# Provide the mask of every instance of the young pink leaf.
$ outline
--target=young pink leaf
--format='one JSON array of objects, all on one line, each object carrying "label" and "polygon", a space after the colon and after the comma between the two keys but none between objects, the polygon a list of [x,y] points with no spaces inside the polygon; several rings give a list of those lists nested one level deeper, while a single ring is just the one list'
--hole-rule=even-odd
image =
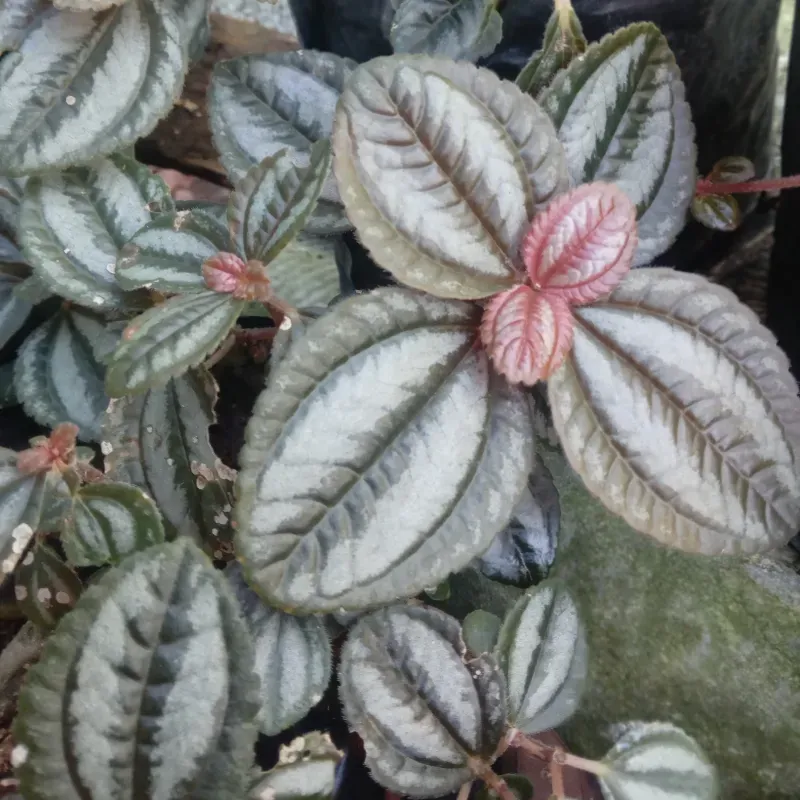
[{"label": "young pink leaf", "polygon": [[561,296],[545,292],[536,292],[526,285],[521,285],[493,297],[487,306],[481,324],[481,338],[496,369],[513,384],[522,383],[529,386],[549,377],[560,365],[571,345],[573,320],[568,304]]},{"label": "young pink leaf", "polygon": [[636,208],[626,194],[612,184],[592,183],[578,188],[558,198],[541,214],[537,216],[522,243],[522,256],[534,289],[546,290],[571,304],[589,303],[610,292],[630,268],[637,242],[636,225]]},{"label": "young pink leaf", "polygon": [[236,254],[224,252],[220,252],[206,260],[202,266],[202,270],[205,282],[208,288],[221,293],[229,293],[238,299],[252,301],[266,302],[271,296],[269,282],[264,265],[258,261],[252,260],[245,262]]},{"label": "young pink leaf", "polygon": [[33,447],[19,453],[17,459],[17,468],[24,474],[31,475],[43,473],[52,468],[61,469],[71,464],[74,460],[77,434],[79,430],[77,426],[72,423],[61,423],[52,432],[49,437],[39,437]]}]

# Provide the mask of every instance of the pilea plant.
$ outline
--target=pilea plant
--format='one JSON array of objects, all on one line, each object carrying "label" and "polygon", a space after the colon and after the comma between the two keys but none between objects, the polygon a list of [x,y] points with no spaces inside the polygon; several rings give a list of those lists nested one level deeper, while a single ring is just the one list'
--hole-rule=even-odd
[{"label": "pilea plant", "polygon": [[[322,732],[294,740],[267,773],[253,764],[256,735],[276,736],[304,719],[328,689],[335,666],[345,718],[365,744],[367,766],[381,786],[411,797],[531,798],[525,776],[500,776],[493,766],[509,747],[526,750],[548,766],[554,798],[566,800],[564,769],[591,772],[608,800],[717,797],[718,776],[695,740],[669,722],[625,723],[603,761],[584,759],[535,737],[565,722],[578,707],[587,672],[587,643],[576,605],[558,581],[545,579],[558,547],[559,496],[536,447],[560,451],[601,504],[665,545],[707,555],[759,553],[787,542],[800,524],[800,400],[786,360],[772,336],[731,293],[701,277],[649,265],[673,243],[689,213],[718,229],[736,225],[736,193],[787,186],[756,181],[746,160],[731,158],[698,181],[693,126],[675,58],[655,25],[638,23],[589,44],[568,1],[557,0],[541,46],[513,84],[472,63],[492,52],[503,30],[494,0],[409,0],[387,3],[387,33],[396,53],[361,65],[327,53],[301,51],[239,58],[216,66],[208,98],[212,133],[234,189],[226,206],[175,202],[163,182],[135,159],[129,147],[166,113],[207,36],[207,4],[200,0],[57,3],[3,0],[0,15],[0,225],[0,346],[18,352],[0,366],[0,404],[18,405],[50,432],[20,452],[0,449],[0,561],[21,613],[50,636],[20,695],[12,761],[25,800],[130,798],[264,800],[333,797],[341,753]],[[217,457],[209,438],[218,391],[212,372],[235,358],[259,370],[268,369],[235,471]],[[524,589],[502,618],[475,605],[463,622],[446,613],[451,577],[474,572]],[[351,229],[391,285],[355,293],[343,234]]]}]

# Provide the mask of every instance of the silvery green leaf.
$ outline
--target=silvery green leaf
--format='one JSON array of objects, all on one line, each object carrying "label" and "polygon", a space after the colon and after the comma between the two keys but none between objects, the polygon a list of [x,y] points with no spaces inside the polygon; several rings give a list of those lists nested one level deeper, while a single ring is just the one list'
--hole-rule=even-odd
[{"label": "silvery green leaf", "polygon": [[193,213],[200,213],[209,216],[215,221],[219,223],[227,229],[227,205],[223,203],[219,203],[210,201],[190,200],[175,200],[175,207],[176,211],[189,211]]},{"label": "silvery green leaf", "polygon": [[[16,241],[18,231],[19,213],[24,191],[24,186],[20,180],[0,175],[0,235]],[[6,6],[0,6],[0,31],[2,28],[2,9]]]},{"label": "silvery green leaf", "polygon": [[0,409],[10,408],[19,404],[19,400],[17,398],[13,380],[14,362],[12,361],[0,365]]},{"label": "silvery green leaf", "polygon": [[24,258],[12,240],[0,234],[0,264],[5,263],[24,263]]},{"label": "silvery green leaf", "polygon": [[202,57],[211,35],[209,15],[211,3],[207,0],[173,0],[178,17],[182,23],[183,31],[183,44],[188,61],[187,65],[192,64]]},{"label": "silvery green leaf", "polygon": [[44,4],[17,41],[18,50],[13,59],[4,60],[0,73],[0,106],[5,110],[0,121],[0,170],[7,174],[24,174],[59,169],[107,155],[131,144],[150,131],[171,107],[181,87],[188,61],[188,46],[183,32],[186,18],[193,18],[199,5],[205,6],[205,0],[131,0],[100,14],[59,11]]},{"label": "silvery green leaf", "polygon": [[16,50],[24,39],[26,29],[36,15],[45,5],[44,0],[1,0],[0,5],[0,54],[10,50]]},{"label": "silvery green leaf", "polygon": [[268,264],[281,252],[304,227],[316,204],[331,168],[330,145],[326,139],[312,145],[308,167],[297,167],[289,150],[283,150],[250,169],[231,195],[228,207],[228,218],[231,234],[237,250],[245,258],[253,258]]},{"label": "silvery green leaf", "polygon": [[35,305],[45,301],[53,296],[48,288],[37,275],[31,274],[26,278],[14,287],[13,292],[15,296],[31,305]]},{"label": "silvery green leaf", "polygon": [[115,5],[120,5],[127,0],[53,0],[53,5],[57,8],[64,11],[91,12],[96,12],[103,11]]},{"label": "silvery green leaf", "polygon": [[27,757],[17,770],[24,796],[30,800],[101,798],[117,800],[139,796],[161,797],[165,800],[240,800],[245,795],[256,730],[253,720],[257,710],[251,641],[225,579],[190,541],[184,538],[135,554],[105,574],[88,589],[45,646],[40,661],[29,671],[14,728],[14,740],[26,748]]},{"label": "silvery green leaf", "polygon": [[205,288],[201,267],[204,261],[219,252],[229,251],[231,247],[230,236],[226,225],[218,221],[211,215],[201,211],[180,210],[173,213],[160,215],[135,233],[127,244],[121,248],[116,265],[116,278],[122,289],[131,290],[145,287],[163,293],[176,293],[196,290]]},{"label": "silvery green leaf", "polygon": [[516,265],[519,243],[537,207],[567,183],[562,151],[543,111],[515,86],[469,65],[419,57],[376,58],[355,71],[338,105],[333,137],[335,171],[348,215],[374,259],[403,283],[443,297],[479,298],[510,288],[519,280]]},{"label": "silvery green leaf", "polygon": [[649,23],[637,23],[607,36],[560,72],[542,98],[542,104],[553,120],[565,150],[571,178],[575,185],[595,181],[613,182],[625,191],[637,206],[639,241],[634,264],[646,264],[667,249],[684,225],[696,182],[696,153],[693,124],[680,73],[666,39],[656,26]]},{"label": "silvery green leaf", "polygon": [[493,541],[489,548],[479,559],[477,565],[481,572],[489,578],[526,588],[546,576],[555,559],[560,521],[560,510],[559,497],[551,476],[541,459],[537,454],[534,468],[528,480],[528,484],[516,506],[511,522]]},{"label": "silvery green leaf", "polygon": [[603,795],[608,800],[653,800],[657,797],[666,800],[714,800],[718,797],[719,785],[716,771],[696,741],[680,729],[668,723],[637,723],[626,727],[627,731],[601,762],[605,768],[598,776]]},{"label": "silvery green leaf", "polygon": [[311,324],[317,319],[323,315],[324,310],[314,309],[305,309],[301,311],[294,309],[287,314],[280,324],[273,340],[270,356],[270,369],[274,369],[288,351],[291,345],[304,335]]},{"label": "silvery green leaf", "polygon": [[30,269],[22,264],[0,264],[0,348],[4,347],[11,337],[22,327],[32,308],[31,304],[18,297],[15,289],[30,275]]},{"label": "silvery green leaf", "polygon": [[181,377],[170,380],[165,387],[111,401],[103,426],[103,449],[107,475],[112,480],[132,483],[140,487],[152,497],[162,514],[169,534],[188,537],[202,543],[216,535],[214,526],[225,526],[231,508],[217,508],[209,523],[204,507],[204,497],[207,487],[201,474],[207,471],[216,472],[216,456],[210,444],[208,430],[214,419],[217,388],[213,378],[204,370],[191,370]]},{"label": "silvery green leaf", "polygon": [[483,610],[477,609],[466,616],[462,624],[462,635],[468,651],[476,655],[493,652],[502,623],[501,619],[492,613]]},{"label": "silvery green leaf", "polygon": [[240,459],[237,548],[250,584],[273,604],[304,612],[359,609],[414,595],[438,583],[483,551],[509,518],[532,464],[532,435],[524,395],[490,372],[484,352],[475,347],[480,308],[463,303],[443,301],[403,289],[386,289],[344,300],[306,330],[270,373],[267,386],[257,402]]},{"label": "silvery green leaf", "polygon": [[107,329],[102,320],[75,307],[62,311],[32,332],[19,349],[14,378],[17,395],[27,414],[46,427],[53,427],[62,422],[73,422],[80,427],[80,438],[87,440],[99,440],[102,417],[108,402],[104,387],[104,367],[97,353],[112,348],[117,337]]},{"label": "silvery green leaf", "polygon": [[155,212],[170,209],[172,202],[166,184],[144,166],[124,156],[115,155],[109,158],[97,159],[89,165],[30,179],[27,184],[20,219],[22,247],[36,274],[53,292],[82,305],[104,310],[118,308],[126,304],[125,296],[115,279],[116,264],[120,248],[142,227],[151,221]]},{"label": "silvery green leaf", "polygon": [[435,609],[412,606],[393,606],[362,617],[349,634],[343,649],[339,673],[341,696],[347,721],[365,742],[366,763],[376,780],[389,790],[414,797],[437,797],[455,790],[473,777],[469,764],[470,757],[492,757],[506,725],[504,679],[491,656],[467,661],[458,621]]},{"label": "silvery green leaf", "polygon": [[209,291],[203,291],[185,295],[178,295],[145,312],[131,322],[108,368],[106,376],[106,389],[110,396],[117,397],[164,386],[170,378],[178,377],[192,367],[199,365],[225,338],[235,323],[244,305],[244,301],[235,299],[232,295]]},{"label": "silvery green leaf", "polygon": [[48,631],[56,626],[58,622],[76,603],[82,591],[82,584],[75,572],[64,562],[52,548],[41,542],[37,542],[22,559],[15,575],[15,598],[20,611],[32,622],[40,628]]},{"label": "silvery green leaf", "polygon": [[581,24],[569,0],[565,2],[558,2],[546,25],[541,49],[534,53],[517,77],[516,84],[524,91],[536,99],[551,84],[557,73],[566,67],[577,57],[584,53],[588,45],[587,41],[583,33]]},{"label": "silvery green leaf", "polygon": [[261,708],[257,720],[260,730],[264,735],[273,736],[290,727],[303,718],[322,698],[331,679],[331,646],[323,620],[319,617],[297,617],[267,605],[250,589],[244,581],[239,564],[235,563],[226,568],[226,572],[236,595],[253,638],[255,655],[255,671],[261,682],[260,694]]},{"label": "silvery green leaf", "polygon": [[397,9],[390,29],[390,40],[396,53],[421,53],[454,60],[475,61],[491,54],[500,42],[503,28],[502,18],[496,9],[497,0],[403,0]]},{"label": "silvery green leaf", "polygon": [[585,635],[574,601],[567,592],[551,582],[546,582],[524,594],[507,614],[500,631],[495,653],[507,679],[510,723],[525,734],[534,734],[559,726],[569,718],[577,709],[586,676],[588,656]]},{"label": "silvery green leaf", "polygon": [[108,563],[117,564],[128,555],[164,541],[165,536],[160,514],[152,499],[136,486],[123,483],[97,483],[83,486],[74,494],[72,507],[64,523],[62,538],[65,553],[70,563],[76,566],[100,566]]},{"label": "silvery green leaf", "polygon": [[673,547],[708,554],[745,554],[762,552],[785,544],[800,528],[800,401],[787,359],[772,335],[731,292],[697,275],[658,268],[630,272],[609,297],[575,311],[574,347],[547,385],[551,409],[566,457],[594,495],[637,530]]}]

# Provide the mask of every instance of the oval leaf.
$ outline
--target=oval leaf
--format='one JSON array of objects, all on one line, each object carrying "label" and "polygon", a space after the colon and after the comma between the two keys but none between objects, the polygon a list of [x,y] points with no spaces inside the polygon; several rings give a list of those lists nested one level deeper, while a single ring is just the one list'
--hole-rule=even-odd
[{"label": "oval leaf", "polygon": [[211,214],[195,211],[180,210],[174,213],[161,215],[137,231],[126,245],[120,250],[116,268],[116,278],[120,286],[126,290],[145,288],[168,294],[201,289],[205,287],[201,268],[204,261],[219,252],[229,250],[232,245],[226,224],[215,220]]},{"label": "oval leaf", "polygon": [[120,249],[136,232],[153,218],[154,212],[170,209],[172,202],[165,183],[142,165],[122,155],[116,155],[110,158],[97,160],[87,167],[78,167],[28,180],[21,215],[21,240],[24,251],[38,278],[54,292],[79,304],[102,310],[117,308],[126,305],[126,298],[115,279],[116,264]]},{"label": "oval leaf", "polygon": [[64,523],[62,541],[68,560],[75,566],[98,566],[109,563],[116,564],[128,555],[164,541],[164,531],[159,512],[152,500],[140,488],[122,483],[100,483],[83,486],[75,494],[71,511]]},{"label": "oval leaf", "polygon": [[559,496],[551,475],[541,459],[537,454],[534,469],[529,477],[527,486],[516,507],[510,525],[494,539],[491,546],[480,558],[477,565],[483,574],[490,579],[526,588],[546,577],[555,559],[560,521],[560,505]]},{"label": "oval leaf", "polygon": [[261,732],[268,736],[274,736],[302,719],[322,698],[331,679],[331,645],[322,619],[318,617],[296,617],[266,605],[245,583],[238,564],[233,564],[226,570],[253,638],[255,653],[255,671],[261,682],[261,710],[257,719]]},{"label": "oval leaf", "polygon": [[601,763],[607,769],[597,775],[605,800],[652,800],[655,796],[667,800],[713,800],[718,797],[719,785],[715,770],[697,743],[679,728],[667,723],[636,723],[623,735]]},{"label": "oval leaf", "polygon": [[17,57],[5,66],[0,90],[0,105],[4,110],[0,124],[0,171],[7,174],[21,174],[58,169],[74,164],[85,163],[130,145],[149,132],[168,111],[180,90],[189,59],[183,36],[184,19],[192,7],[205,6],[204,0],[161,0],[132,0],[100,14],[61,12],[43,5],[19,39]]},{"label": "oval leaf", "polygon": [[756,176],[755,166],[751,160],[742,156],[731,156],[723,158],[716,162],[708,176],[708,180],[715,183],[738,183],[752,180]]},{"label": "oval leaf", "polygon": [[236,321],[244,305],[244,301],[235,299],[232,295],[207,291],[181,296],[176,296],[140,315],[127,328],[109,366],[106,377],[106,390],[110,396],[115,397],[165,385],[170,378],[177,377],[198,364],[222,342]]},{"label": "oval leaf", "polygon": [[239,483],[237,548],[251,586],[276,605],[305,612],[358,609],[414,595],[438,583],[483,551],[509,518],[531,466],[532,434],[524,396],[490,374],[485,357],[476,348],[476,308],[466,304],[447,302],[400,289],[388,289],[342,301],[307,330],[272,371],[247,430]]},{"label": "oval leaf", "polygon": [[170,800],[191,796],[195,800],[239,800],[245,793],[256,729],[252,721],[256,711],[252,645],[226,581],[190,541],[183,539],[134,555],[104,575],[85,594],[48,641],[38,664],[29,671],[14,729],[15,741],[27,747],[27,758],[17,771],[24,795],[31,800],[102,798],[150,794]]},{"label": "oval leaf", "polygon": [[522,596],[508,613],[499,634],[496,655],[507,678],[510,722],[525,734],[535,734],[561,725],[576,711],[585,680],[588,656],[585,635],[574,601],[567,592],[546,581]]},{"label": "oval leaf", "polygon": [[30,269],[22,264],[0,264],[0,348],[4,347],[12,336],[23,326],[32,308],[31,304],[18,296],[15,290],[30,275]]},{"label": "oval leaf", "polygon": [[495,115],[478,100],[438,74],[411,67],[414,62],[400,57],[373,60],[355,70],[338,104],[333,138],[336,173],[347,212],[374,259],[402,282],[441,297],[480,298],[504,290],[519,280],[513,263],[528,220],[527,210],[531,197],[524,163]]},{"label": "oval leaf", "polygon": [[623,191],[610,184],[595,183],[582,186],[556,199],[545,212],[537,216],[524,239],[521,250],[526,269],[534,289],[547,291],[549,295],[557,295],[569,304],[585,304],[609,293],[630,268],[636,246],[636,209]]},{"label": "oval leaf", "polygon": [[629,274],[609,298],[575,311],[574,349],[547,385],[554,422],[568,460],[603,504],[639,531],[681,549],[709,554],[762,552],[786,543],[800,528],[800,401],[786,358],[770,332],[729,291],[698,276],[663,269],[648,269]]},{"label": "oval leaf", "polygon": [[560,296],[532,290],[529,286],[520,285],[492,298],[486,308],[481,325],[481,338],[496,370],[513,384],[533,385],[538,381],[546,379],[560,366],[571,344],[572,338],[572,316],[568,305]]},{"label": "oval leaf", "polygon": [[17,571],[15,578],[15,597],[19,608],[28,619],[40,628],[48,631],[56,626],[59,620],[75,605],[82,591],[81,581],[72,569],[48,546],[39,541],[25,556]]},{"label": "oval leaf", "polygon": [[492,613],[477,608],[466,616],[462,625],[462,635],[468,651],[475,655],[490,653],[494,650],[502,623],[501,619]]},{"label": "oval leaf", "polygon": [[651,261],[669,247],[683,227],[696,182],[696,151],[690,109],[684,98],[685,91],[675,59],[663,34],[651,23],[637,23],[607,36],[557,75],[542,99],[543,106],[552,118],[564,147],[573,185],[597,181],[613,182],[627,194],[637,207],[639,239],[634,264],[641,265]]},{"label": "oval leaf", "polygon": [[393,606],[361,618],[350,633],[343,648],[339,674],[342,701],[348,722],[365,741],[367,765],[378,782],[390,790],[416,797],[439,797],[473,778],[468,763],[470,756],[491,757],[505,729],[505,688],[502,676],[491,656],[465,662],[465,650],[457,620],[431,608]]},{"label": "oval leaf", "polygon": [[19,403],[14,386],[13,380],[14,362],[12,361],[0,365],[0,409],[4,409],[17,406]]},{"label": "oval leaf", "polygon": [[496,0],[403,0],[397,8],[390,32],[390,39],[395,53],[423,53],[448,59],[474,61],[491,54],[500,42],[502,35],[502,18],[496,9]]},{"label": "oval leaf", "polygon": [[297,168],[290,153],[284,150],[268,158],[249,171],[229,199],[228,216],[232,238],[239,252],[243,257],[256,259],[269,264],[304,227],[316,204],[331,168],[330,144],[326,141],[319,141],[312,146],[308,167]]},{"label": "oval leaf", "polygon": [[740,206],[735,196],[730,194],[709,194],[695,196],[691,204],[691,211],[693,218],[709,229],[725,232],[731,232],[737,229],[742,221],[742,216]]},{"label": "oval leaf", "polygon": [[62,422],[71,422],[79,426],[81,439],[94,441],[100,439],[102,416],[109,401],[103,384],[105,369],[102,363],[104,354],[112,350],[117,340],[117,334],[96,317],[77,308],[72,308],[63,311],[37,328],[21,345],[15,367],[14,380],[17,396],[27,414],[43,425],[51,428]]}]

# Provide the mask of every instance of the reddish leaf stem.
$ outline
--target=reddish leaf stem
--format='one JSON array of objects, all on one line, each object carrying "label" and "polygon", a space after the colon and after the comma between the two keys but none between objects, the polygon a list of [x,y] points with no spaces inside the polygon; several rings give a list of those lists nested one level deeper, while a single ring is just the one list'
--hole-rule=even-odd
[{"label": "reddish leaf stem", "polygon": [[565,754],[563,750],[558,747],[553,754],[550,764],[550,772],[552,792],[558,800],[565,800],[565,790],[563,768],[564,762],[563,758]]},{"label": "reddish leaf stem", "polygon": [[778,191],[785,189],[800,188],[800,174],[773,179],[763,179],[737,183],[714,182],[707,179],[700,179],[696,186],[696,192],[698,196],[708,195],[754,193]]},{"label": "reddish leaf stem", "polygon": [[468,800],[471,791],[472,785],[471,781],[462,785],[457,796],[457,800]]}]

